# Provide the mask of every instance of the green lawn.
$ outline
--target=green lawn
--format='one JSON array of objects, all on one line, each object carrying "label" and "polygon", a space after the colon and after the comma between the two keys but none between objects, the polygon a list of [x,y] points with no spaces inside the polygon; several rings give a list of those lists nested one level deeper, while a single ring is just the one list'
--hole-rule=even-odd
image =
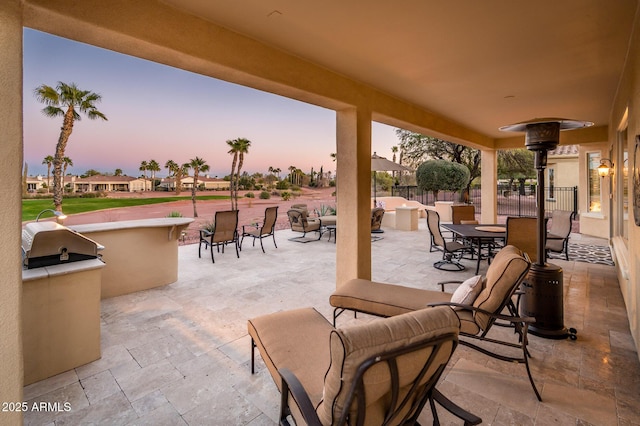
[{"label": "green lawn", "polygon": [[[158,198],[69,198],[63,200],[63,210],[66,215],[77,213],[115,208],[137,206],[142,205],[163,203],[184,200],[190,200],[190,197],[162,197]],[[35,220],[36,216],[42,211],[46,209],[53,209],[54,205],[52,199],[26,199],[22,201],[22,221]],[[229,199],[229,196],[214,195],[208,196],[197,196],[197,200],[212,200]],[[46,212],[40,217],[43,218],[54,216],[50,212]]]}]

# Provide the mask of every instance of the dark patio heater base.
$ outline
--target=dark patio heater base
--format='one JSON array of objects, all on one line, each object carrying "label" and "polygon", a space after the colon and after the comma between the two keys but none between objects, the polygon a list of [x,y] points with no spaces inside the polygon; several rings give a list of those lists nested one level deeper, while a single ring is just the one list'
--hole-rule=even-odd
[{"label": "dark patio heater base", "polygon": [[529,325],[529,333],[541,337],[555,339],[576,338],[576,330],[572,328],[568,329],[564,326],[563,303],[563,272],[561,267],[553,264],[547,264],[543,266],[534,263],[523,283],[525,293],[522,298],[521,315],[535,317],[536,323]]},{"label": "dark patio heater base", "polygon": [[504,131],[525,131],[525,147],[529,150],[534,152],[534,160],[538,181],[536,198],[537,210],[537,259],[532,266],[523,284],[525,288],[524,301],[523,305],[520,309],[523,315],[535,318],[535,323],[529,326],[529,333],[540,337],[555,339],[576,338],[576,330],[572,328],[568,329],[564,326],[563,303],[563,269],[555,265],[546,263],[545,243],[546,237],[544,185],[544,173],[547,163],[547,152],[557,147],[559,143],[559,134],[561,130],[575,129],[592,125],[594,123],[555,118],[542,118],[499,128]]}]

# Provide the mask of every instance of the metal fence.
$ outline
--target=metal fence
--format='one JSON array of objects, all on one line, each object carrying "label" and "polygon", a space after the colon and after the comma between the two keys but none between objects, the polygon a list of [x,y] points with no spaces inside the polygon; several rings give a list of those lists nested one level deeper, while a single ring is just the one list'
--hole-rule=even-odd
[{"label": "metal fence", "polygon": [[[502,216],[536,216],[537,212],[536,201],[536,185],[518,186],[499,185],[497,189],[497,215]],[[481,188],[475,188],[471,189],[468,199],[463,199],[459,192],[440,191],[435,199],[433,193],[419,190],[417,186],[393,186],[391,192],[391,196],[400,196],[410,200],[415,200],[426,205],[432,205],[437,201],[451,201],[455,203],[472,203],[476,208],[476,213],[480,213],[482,205],[481,200]],[[577,186],[575,187],[545,187],[545,212],[549,217],[554,209],[574,211],[577,215]],[[378,197],[384,195],[378,193]]]}]

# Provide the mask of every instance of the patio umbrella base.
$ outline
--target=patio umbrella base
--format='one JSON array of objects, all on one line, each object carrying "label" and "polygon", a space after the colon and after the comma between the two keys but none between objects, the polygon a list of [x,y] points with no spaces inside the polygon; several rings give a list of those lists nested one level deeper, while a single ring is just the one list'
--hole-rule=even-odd
[{"label": "patio umbrella base", "polygon": [[524,289],[523,302],[521,309],[521,315],[534,317],[537,321],[529,326],[529,333],[539,337],[554,339],[563,339],[570,338],[574,341],[576,332],[574,328],[567,329],[563,323],[563,272],[561,267],[551,264],[533,264],[527,276],[523,282]]}]

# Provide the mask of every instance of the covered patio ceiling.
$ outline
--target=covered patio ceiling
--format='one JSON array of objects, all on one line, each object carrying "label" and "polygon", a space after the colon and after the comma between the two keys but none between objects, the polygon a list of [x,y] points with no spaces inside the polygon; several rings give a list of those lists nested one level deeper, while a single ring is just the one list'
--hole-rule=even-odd
[{"label": "covered patio ceiling", "polygon": [[377,0],[364,2],[344,1],[312,2],[295,0],[216,2],[204,0],[161,0],[166,4],[381,90],[396,98],[407,101],[490,138],[507,138],[514,135],[497,131],[500,126],[537,117],[561,117],[592,121],[598,126],[606,126],[625,60],[634,17],[638,4],[637,0],[544,0],[529,2],[464,0],[451,2],[431,0],[393,2]]}]

